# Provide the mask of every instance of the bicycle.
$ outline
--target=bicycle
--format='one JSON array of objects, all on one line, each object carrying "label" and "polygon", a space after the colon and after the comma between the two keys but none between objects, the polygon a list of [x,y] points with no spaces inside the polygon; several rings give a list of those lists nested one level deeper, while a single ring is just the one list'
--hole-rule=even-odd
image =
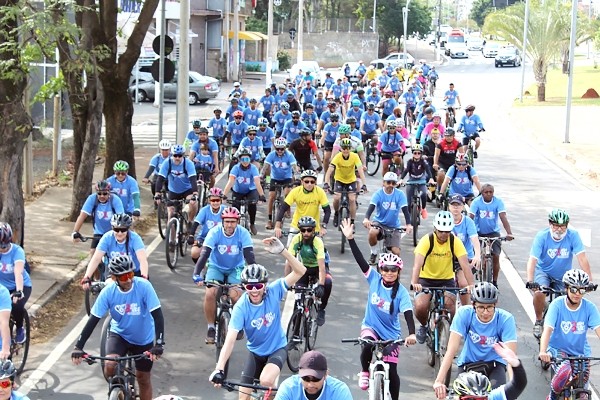
[{"label": "bicycle", "polygon": [[372,358],[369,367],[369,388],[368,390],[369,400],[391,400],[391,396],[389,388],[390,383],[389,376],[389,365],[383,361],[383,352],[386,347],[393,344],[404,345],[404,339],[390,340],[373,340],[365,338],[356,338],[354,339],[342,339],[341,343],[353,343],[356,345],[361,344],[369,344],[374,346]]},{"label": "bicycle", "polygon": [[572,372],[568,380],[561,393],[559,394],[558,399],[565,400],[587,399],[592,398],[592,390],[586,389],[585,374],[583,372],[588,366],[591,367],[591,363],[598,364],[600,357],[574,356],[570,356],[566,357],[551,357],[551,364],[554,365],[552,375],[554,375],[554,369],[558,367],[561,363],[567,361],[571,363]]},{"label": "bicycle", "polygon": [[447,128],[450,127],[454,127],[456,123],[455,111],[458,109],[460,109],[460,107],[445,107],[441,109],[444,110],[446,110],[448,114],[448,121]]},{"label": "bicycle", "polygon": [[136,378],[134,361],[138,359],[147,358],[146,354],[129,355],[120,357],[116,357],[96,356],[84,353],[83,360],[90,365],[94,364],[98,361],[104,362],[109,361],[116,361],[115,374],[107,379],[108,383],[108,400],[134,400],[138,397],[136,385]]},{"label": "bicycle", "polygon": [[413,228],[413,246],[417,246],[419,240],[418,229],[420,224],[421,212],[422,207],[421,202],[422,191],[417,189],[420,183],[415,183],[407,182],[406,185],[410,185],[414,186],[413,194],[409,206],[411,218],[411,224]]},{"label": "bicycle", "polygon": [[369,176],[374,176],[377,172],[380,166],[381,162],[381,158],[380,154],[377,150],[377,145],[373,141],[373,139],[369,139],[364,142],[365,163],[366,165],[366,171]]},{"label": "bicycle", "polygon": [[[108,265],[108,258],[106,254],[102,260],[99,264],[96,272],[92,275],[91,280],[88,287],[84,291],[84,304],[87,316],[89,316],[92,308],[96,301],[97,297],[101,291],[105,286],[105,282],[107,278],[106,273],[106,265]],[[80,236],[79,238],[82,242],[86,242],[89,240],[94,240],[94,237],[84,236]]]},{"label": "bicycle", "polygon": [[224,171],[224,169],[226,162],[228,162],[232,160],[232,148],[231,144],[224,144],[222,139],[219,143],[218,159],[219,167],[219,171]]},{"label": "bicycle", "polygon": [[[249,393],[250,398],[266,400],[270,399],[273,394],[277,391],[277,388],[266,387],[258,384],[256,382],[252,384],[248,384],[240,382],[229,381],[225,380],[221,384],[223,388],[230,392],[235,391],[241,391],[235,387],[243,387],[248,388],[253,390],[253,392]],[[264,394],[258,393],[260,392],[264,392]]]},{"label": "bicycle", "polygon": [[481,259],[480,268],[476,271],[474,271],[475,277],[478,282],[493,282],[493,257],[492,250],[493,246],[496,241],[505,241],[508,239],[505,237],[478,237],[481,247]]},{"label": "bicycle", "polygon": [[[285,185],[269,183],[270,187],[265,187],[264,189],[267,193],[271,186],[275,188],[275,198],[273,204],[273,210],[271,218],[271,222],[273,227],[275,226],[276,222],[277,213],[284,201],[283,193],[285,188],[293,187],[293,184],[287,184]],[[285,214],[282,220],[282,227],[285,219]]]},{"label": "bicycle", "polygon": [[349,195],[349,191],[346,186],[345,186],[341,193],[340,203],[338,213],[338,218],[337,223],[338,229],[341,234],[341,245],[340,250],[343,255],[344,253],[347,240],[345,236],[342,231],[340,222],[346,219],[350,218],[350,208]]},{"label": "bicycle", "polygon": [[475,148],[475,144],[476,144],[475,140],[473,137],[469,137],[469,142],[465,153],[468,164],[474,167],[475,152],[476,152]]},{"label": "bicycle", "polygon": [[208,194],[210,189],[210,185],[209,185],[211,173],[203,170],[198,174],[197,184],[198,188],[198,193],[197,197],[198,207],[201,208],[207,205],[209,197]]},{"label": "bicycle", "polygon": [[315,297],[314,289],[318,282],[315,277],[310,276],[308,287],[294,285],[289,289],[295,291],[295,309],[288,324],[287,331],[288,349],[287,356],[287,362],[288,366],[292,372],[298,372],[298,366],[300,358],[306,351],[313,350],[316,344],[318,329],[317,321],[318,307],[320,300]]},{"label": "bicycle", "polygon": [[239,199],[228,199],[227,202],[234,206],[239,206],[240,218],[238,225],[243,227],[249,231],[250,231],[250,220],[248,211],[247,207],[251,204],[257,204],[257,200]]},{"label": "bicycle", "polygon": [[24,369],[28,355],[30,343],[30,330],[31,330],[29,314],[24,312],[23,326],[25,329],[26,338],[25,342],[20,344],[16,342],[16,326],[13,315],[11,314],[9,322],[9,327],[11,334],[10,354],[9,358],[13,363],[17,375],[21,374]]},{"label": "bicycle", "polygon": [[433,97],[435,92],[437,79],[429,79],[429,92],[431,97]]},{"label": "bicycle", "polygon": [[175,210],[167,225],[166,231],[165,250],[167,265],[172,271],[176,268],[179,256],[184,257],[188,246],[187,240],[188,224],[188,214],[183,205],[189,203],[189,200],[177,200],[169,202],[174,206]]},{"label": "bicycle", "polygon": [[157,223],[159,232],[162,239],[166,239],[166,229],[168,222],[167,198],[165,191],[160,192],[160,199],[156,209]]},{"label": "bicycle", "polygon": [[[382,226],[378,226],[382,234],[382,239],[378,241],[379,248],[378,251],[378,258],[383,254],[391,252],[391,247],[386,246],[386,244],[393,236],[395,232],[400,232],[401,234],[405,232],[405,228],[401,227],[402,228],[390,228]],[[377,265],[377,259],[374,264],[370,265]]]}]

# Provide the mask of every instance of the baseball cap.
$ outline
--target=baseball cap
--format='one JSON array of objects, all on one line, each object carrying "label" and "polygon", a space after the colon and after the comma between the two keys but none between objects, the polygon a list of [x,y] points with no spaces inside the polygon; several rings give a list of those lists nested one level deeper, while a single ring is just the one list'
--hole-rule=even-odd
[{"label": "baseball cap", "polygon": [[386,181],[397,181],[398,179],[398,175],[393,172],[388,172],[384,175],[383,180]]},{"label": "baseball cap", "polygon": [[312,376],[321,380],[325,375],[328,369],[327,365],[327,361],[325,357],[322,353],[313,350],[308,352],[304,353],[301,358],[298,365],[299,369],[298,375],[301,377]]},{"label": "baseball cap", "polygon": [[457,203],[464,204],[464,198],[462,195],[458,194],[455,194],[451,196],[449,200],[449,204]]}]

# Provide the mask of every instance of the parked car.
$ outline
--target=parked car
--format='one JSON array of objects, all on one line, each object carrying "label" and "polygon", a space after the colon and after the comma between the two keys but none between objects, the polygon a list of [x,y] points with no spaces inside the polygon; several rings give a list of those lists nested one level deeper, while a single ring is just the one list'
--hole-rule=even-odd
[{"label": "parked car", "polygon": [[137,80],[138,83],[149,82],[153,80],[152,74],[148,72],[139,72],[133,71],[130,76],[129,82],[129,86],[134,86]]},{"label": "parked car", "polygon": [[489,58],[495,57],[498,53],[500,46],[498,43],[487,43],[483,48],[482,52],[484,57]]},{"label": "parked car", "polygon": [[[206,76],[194,71],[189,71],[189,85],[188,104],[193,105],[198,103],[203,104],[210,99],[214,98],[220,93],[220,81],[212,77]],[[138,85],[138,101],[154,101],[155,97],[155,80],[142,83]],[[176,100],[177,96],[177,74],[171,82],[165,83],[164,88],[164,100]],[[134,85],[129,87],[128,91],[134,98],[136,91],[136,86]]]},{"label": "parked car", "polygon": [[317,88],[321,85],[322,80],[321,79],[321,72],[322,68],[319,65],[317,61],[304,61],[300,64],[294,64],[291,69],[288,70],[290,79],[293,80],[298,74],[299,69],[301,69],[304,76],[306,71],[310,71],[314,79],[313,86]]},{"label": "parked car", "polygon": [[[371,61],[371,64],[376,63],[383,63],[385,67],[390,63],[394,68],[399,67],[404,67],[405,62],[404,57],[404,52],[397,52],[395,53],[391,53],[384,58],[379,59]],[[413,56],[406,52],[406,67],[411,68],[415,65],[415,61]]]},{"label": "parked car", "polygon": [[347,65],[350,69],[349,83],[358,83],[359,81],[357,70],[361,63],[357,62],[345,62],[341,68],[341,72],[343,76]]},{"label": "parked car", "polygon": [[452,58],[468,58],[469,56],[467,47],[465,43],[453,43],[449,48],[449,56]]},{"label": "parked car", "polygon": [[522,59],[519,51],[516,47],[512,46],[508,46],[500,49],[498,53],[495,58],[495,67],[503,66],[508,65],[512,65],[513,67],[517,67],[521,65]]},{"label": "parked car", "polygon": [[467,40],[467,47],[469,51],[482,51],[484,46],[483,45],[483,39],[480,37],[469,37]]}]

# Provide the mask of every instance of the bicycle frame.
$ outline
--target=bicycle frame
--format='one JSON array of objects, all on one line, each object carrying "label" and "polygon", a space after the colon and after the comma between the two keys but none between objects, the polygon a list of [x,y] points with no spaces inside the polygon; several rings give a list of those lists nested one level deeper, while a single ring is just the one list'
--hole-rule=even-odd
[{"label": "bicycle frame", "polygon": [[[225,389],[230,392],[235,391],[241,391],[235,387],[243,387],[248,388],[254,391],[248,394],[251,398],[258,399],[268,400],[277,390],[277,388],[266,387],[258,384],[255,379],[255,384],[247,384],[240,382],[235,382],[225,380],[227,381],[223,381],[222,386]],[[265,392],[263,396],[255,391],[260,391]]]},{"label": "bicycle frame", "polygon": [[487,281],[488,282],[492,282],[493,278],[493,257],[492,250],[493,246],[496,241],[506,241],[506,237],[479,237],[481,248],[481,258],[480,269],[477,274],[479,278],[478,281],[481,282]]},{"label": "bicycle frame", "polygon": [[557,366],[565,361],[569,361],[571,364],[572,371],[578,371],[574,376],[573,373],[563,389],[558,398],[561,399],[572,399],[570,400],[580,399],[582,394],[587,394],[587,398],[591,398],[592,394],[592,391],[586,388],[586,383],[584,380],[584,374],[583,372],[586,368],[586,362],[591,367],[591,362],[596,361],[600,361],[600,357],[572,356],[566,357],[552,357],[551,363]]},{"label": "bicycle frame", "polygon": [[133,361],[139,359],[149,357],[145,354],[129,355],[118,357],[107,357],[85,354],[83,358],[90,366],[98,361],[112,361],[116,363],[115,369],[115,373],[108,381],[108,395],[115,389],[121,389],[124,393],[124,399],[136,399],[135,381],[136,377]]}]

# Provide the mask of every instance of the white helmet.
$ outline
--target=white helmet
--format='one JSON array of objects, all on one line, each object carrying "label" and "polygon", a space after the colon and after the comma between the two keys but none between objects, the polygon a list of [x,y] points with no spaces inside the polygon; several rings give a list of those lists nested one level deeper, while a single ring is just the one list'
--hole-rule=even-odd
[{"label": "white helmet", "polygon": [[162,139],[159,143],[159,149],[164,150],[170,150],[172,146],[172,144],[170,140],[166,139]]},{"label": "white helmet", "polygon": [[396,173],[392,172],[388,172],[384,175],[383,180],[386,181],[398,181],[398,177]]},{"label": "white helmet", "polygon": [[434,218],[434,228],[440,231],[447,232],[451,232],[454,227],[454,220],[452,214],[448,211],[439,211]]}]

